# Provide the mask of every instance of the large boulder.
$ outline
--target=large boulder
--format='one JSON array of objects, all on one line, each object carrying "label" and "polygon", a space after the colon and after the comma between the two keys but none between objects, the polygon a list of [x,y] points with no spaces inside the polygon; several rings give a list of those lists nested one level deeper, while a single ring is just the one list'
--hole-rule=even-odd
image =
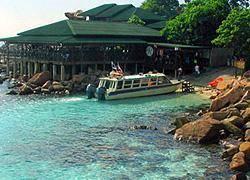
[{"label": "large boulder", "polygon": [[250,142],[242,142],[244,143],[240,144],[239,151],[244,153],[246,158],[246,159],[250,160]]},{"label": "large boulder", "polygon": [[242,171],[246,171],[248,168],[248,166],[245,158],[245,154],[243,152],[239,152],[234,155],[230,164],[230,168],[231,170]]},{"label": "large boulder", "polygon": [[42,88],[45,89],[50,89],[48,88],[52,85],[52,81],[48,80],[50,81],[47,81],[47,82],[43,84]]},{"label": "large boulder", "polygon": [[236,84],[235,86],[223,94],[219,96],[215,99],[212,102],[210,108],[211,111],[217,111],[229,104],[233,104],[240,100],[241,98],[244,94],[243,88],[240,84]]},{"label": "large boulder", "polygon": [[243,118],[236,116],[232,116],[232,117],[224,119],[222,122],[225,123],[229,122],[230,123],[231,123],[236,126],[240,128],[242,128],[243,124],[244,126],[244,122]]},{"label": "large boulder", "polygon": [[26,95],[33,94],[33,92],[32,88],[25,84],[19,88],[19,95]]},{"label": "large boulder", "polygon": [[45,72],[38,73],[33,76],[28,82],[30,84],[34,84],[38,86],[42,86],[50,79],[50,75],[49,71],[45,71]]},{"label": "large boulder", "polygon": [[180,140],[192,141],[197,142],[202,144],[206,144],[218,142],[218,141],[220,137],[220,130],[224,129],[223,128],[223,126],[221,122],[208,117],[205,117],[201,119],[196,121],[185,124],[184,126],[176,130],[175,135],[175,139]]},{"label": "large boulder", "polygon": [[243,133],[238,127],[231,123],[229,122],[226,121],[222,122],[224,126],[225,130],[226,130],[230,133],[238,137],[241,137]]},{"label": "large boulder", "polygon": [[250,121],[250,108],[246,108],[241,114],[245,122],[246,122]]},{"label": "large boulder", "polygon": [[212,119],[221,120],[225,119],[228,115],[229,113],[229,111],[216,111],[214,112],[210,112],[209,115]]},{"label": "large boulder", "polygon": [[59,82],[54,81],[51,86],[53,91],[64,91],[65,89],[65,87]]}]

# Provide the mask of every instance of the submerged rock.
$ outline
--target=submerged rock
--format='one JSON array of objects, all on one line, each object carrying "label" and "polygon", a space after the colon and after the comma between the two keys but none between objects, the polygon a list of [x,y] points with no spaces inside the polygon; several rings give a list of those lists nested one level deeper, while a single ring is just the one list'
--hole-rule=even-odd
[{"label": "submerged rock", "polygon": [[12,90],[7,93],[5,94],[8,95],[17,95],[19,93],[15,90]]},{"label": "submerged rock", "polygon": [[203,144],[215,143],[219,141],[220,134],[220,130],[224,129],[223,128],[223,126],[221,122],[217,120],[207,117],[204,118],[193,122],[191,122],[186,124],[182,127],[176,130],[175,136],[175,139],[180,140],[192,141],[197,142]]},{"label": "submerged rock", "polygon": [[140,130],[138,129],[145,130],[159,130],[155,127],[154,127],[143,125],[136,125],[132,127],[130,127],[130,129],[135,130]]}]

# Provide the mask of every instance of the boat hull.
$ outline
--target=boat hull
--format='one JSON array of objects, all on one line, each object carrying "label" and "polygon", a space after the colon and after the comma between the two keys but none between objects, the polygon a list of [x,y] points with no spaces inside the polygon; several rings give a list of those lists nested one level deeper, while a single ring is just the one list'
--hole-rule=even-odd
[{"label": "boat hull", "polygon": [[181,87],[181,83],[175,83],[177,84],[172,84],[163,86],[149,87],[134,89],[130,89],[121,91],[106,93],[105,98],[107,100],[112,100],[123,99],[141,97],[150,96],[166,94],[174,92]]}]

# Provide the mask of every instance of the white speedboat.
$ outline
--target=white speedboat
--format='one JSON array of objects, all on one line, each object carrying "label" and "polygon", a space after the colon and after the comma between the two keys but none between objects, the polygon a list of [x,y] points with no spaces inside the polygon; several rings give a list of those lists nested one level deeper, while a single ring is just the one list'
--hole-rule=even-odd
[{"label": "white speedboat", "polygon": [[99,86],[96,88],[91,84],[87,86],[86,92],[89,99],[95,97],[99,100],[112,100],[130,98],[149,96],[165,94],[169,93],[174,92],[181,87],[181,81],[175,80],[169,80],[164,74],[160,73],[154,73],[150,74],[144,74],[124,76],[117,76],[100,78]]}]

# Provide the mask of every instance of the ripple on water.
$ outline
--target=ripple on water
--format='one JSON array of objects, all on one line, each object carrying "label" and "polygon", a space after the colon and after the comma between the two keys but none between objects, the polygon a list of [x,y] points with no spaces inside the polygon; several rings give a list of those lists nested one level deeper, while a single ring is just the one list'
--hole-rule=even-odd
[{"label": "ripple on water", "polygon": [[[3,95],[7,90],[0,86],[0,110],[1,114],[0,121],[0,141],[1,145],[0,150],[0,177],[6,179],[25,179],[29,178],[42,179],[119,179],[170,179],[175,178],[184,179],[201,178],[205,175],[209,177],[219,179],[230,175],[221,164],[219,157],[214,159],[210,150],[199,146],[175,142],[171,135],[166,134],[165,130],[170,128],[171,118],[177,112],[181,112],[191,106],[198,106],[202,104],[206,104],[207,100],[201,98],[196,95],[171,95],[115,101],[111,102],[98,102],[95,100],[88,100],[81,96],[54,97],[28,96],[30,97],[9,96]],[[129,126],[139,125],[147,125],[158,128],[158,131],[144,130],[130,130]],[[221,168],[219,172],[208,170],[217,168]]]}]

